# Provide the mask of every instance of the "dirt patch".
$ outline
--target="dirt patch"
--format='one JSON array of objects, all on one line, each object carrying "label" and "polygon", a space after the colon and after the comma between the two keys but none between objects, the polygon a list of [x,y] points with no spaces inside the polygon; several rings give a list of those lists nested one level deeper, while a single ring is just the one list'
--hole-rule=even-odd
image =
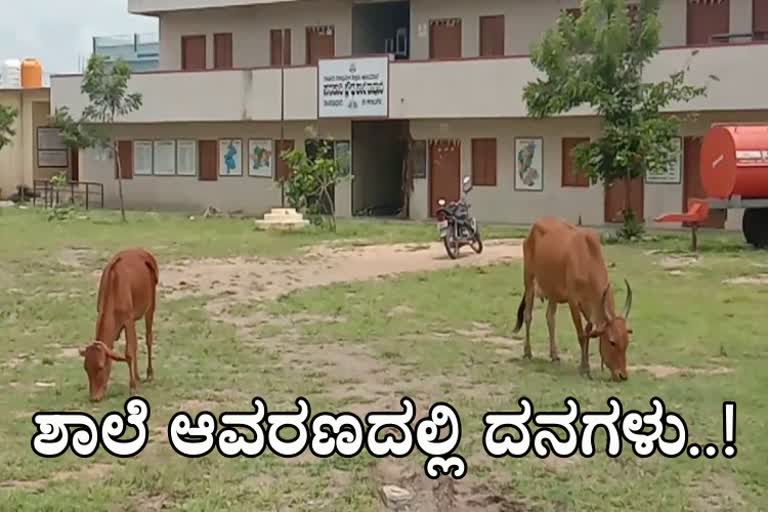
[{"label": "dirt patch", "polygon": [[689,503],[695,512],[721,512],[744,509],[745,504],[740,492],[740,486],[731,475],[723,474],[718,474],[713,476],[705,481],[700,482],[689,490]]},{"label": "dirt patch", "polygon": [[648,365],[644,366],[638,366],[630,367],[630,371],[645,371],[651,374],[656,378],[666,378],[680,376],[711,375],[719,375],[733,373],[733,369],[725,367],[705,368],[699,368],[677,367],[657,365]]},{"label": "dirt patch", "polygon": [[61,265],[78,268],[82,267],[86,258],[94,253],[90,248],[76,247],[69,247],[63,249],[58,256],[58,261]]},{"label": "dirt patch", "polygon": [[230,294],[228,299],[253,300],[273,299],[295,290],[346,282],[364,281],[395,274],[445,269],[455,267],[480,266],[519,259],[523,256],[520,240],[494,240],[486,242],[484,252],[479,255],[468,253],[456,260],[450,260],[440,244],[430,244],[428,250],[413,251],[408,244],[336,248],[325,246],[312,250],[300,257],[280,259],[253,258],[208,259],[182,262],[164,267],[161,271],[161,289],[167,298],[176,298],[213,292]]},{"label": "dirt patch", "polygon": [[54,473],[52,477],[48,479],[21,481],[23,480],[11,480],[0,482],[0,488],[19,488],[39,491],[45,489],[51,482],[62,482],[72,480],[77,480],[98,481],[103,479],[113,470],[114,466],[110,464],[102,464],[97,463],[84,466],[77,470],[70,470]]},{"label": "dirt patch", "polygon": [[[443,476],[436,480],[429,479],[424,473],[423,469],[417,470],[406,461],[395,459],[379,459],[372,470],[371,478],[379,492],[380,503],[379,510],[383,512],[393,510],[427,512],[526,512],[531,510],[528,504],[512,499],[510,489],[506,489],[485,477],[482,482],[476,480],[469,474],[461,480]],[[381,490],[384,486],[394,486],[406,491],[409,498],[398,506],[390,508],[386,503]]]},{"label": "dirt patch", "polygon": [[727,284],[746,285],[768,285],[768,274],[761,273],[756,275],[748,276],[743,276],[724,280],[723,283]]},{"label": "dirt patch", "polygon": [[687,267],[697,263],[699,259],[698,256],[669,256],[660,260],[658,264],[665,270],[674,270]]}]

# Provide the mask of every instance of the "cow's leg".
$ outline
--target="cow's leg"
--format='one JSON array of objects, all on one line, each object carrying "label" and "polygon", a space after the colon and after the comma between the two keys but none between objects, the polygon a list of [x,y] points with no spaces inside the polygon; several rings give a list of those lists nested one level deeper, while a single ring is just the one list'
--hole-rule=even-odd
[{"label": "cow's leg", "polygon": [[130,388],[131,395],[135,394],[137,386],[140,381],[137,362],[137,344],[138,344],[135,324],[135,320],[130,317],[126,323],[126,358],[129,366]]},{"label": "cow's leg", "polygon": [[146,381],[150,382],[153,380],[154,376],[152,360],[153,338],[153,326],[154,302],[148,309],[145,315],[146,342],[148,354],[147,371]]},{"label": "cow's leg", "polygon": [[581,350],[580,374],[581,374],[591,378],[589,364],[589,357],[588,350],[589,338],[586,334],[583,328],[581,314],[580,310],[576,304],[569,303],[569,306],[572,318],[577,334]]},{"label": "cow's leg", "polygon": [[533,280],[533,276],[526,276],[525,299],[524,319],[525,325],[524,359],[532,359],[532,354],[530,342],[530,328],[532,320],[532,311],[534,306],[535,292],[535,286]]},{"label": "cow's leg", "polygon": [[555,339],[555,323],[558,304],[554,301],[550,300],[547,307],[546,317],[549,334],[550,356],[552,362],[559,362],[560,358],[559,357]]}]

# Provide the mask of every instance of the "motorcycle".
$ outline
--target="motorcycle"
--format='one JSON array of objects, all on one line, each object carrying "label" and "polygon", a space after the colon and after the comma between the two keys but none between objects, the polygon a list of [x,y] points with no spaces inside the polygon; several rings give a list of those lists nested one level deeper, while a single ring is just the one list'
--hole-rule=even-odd
[{"label": "motorcycle", "polygon": [[469,214],[470,204],[466,201],[466,196],[473,188],[469,176],[465,176],[463,179],[462,196],[458,201],[447,202],[443,197],[438,200],[437,221],[438,230],[448,255],[452,259],[456,259],[462,246],[469,245],[479,255],[483,249],[483,244],[476,219]]}]

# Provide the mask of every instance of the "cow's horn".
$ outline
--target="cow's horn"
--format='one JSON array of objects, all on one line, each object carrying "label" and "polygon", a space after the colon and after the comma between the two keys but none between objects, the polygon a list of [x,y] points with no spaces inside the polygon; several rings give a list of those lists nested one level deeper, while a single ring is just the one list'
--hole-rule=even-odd
[{"label": "cow's horn", "polygon": [[607,324],[613,320],[613,316],[609,310],[607,301],[608,297],[608,293],[610,289],[610,285],[608,285],[605,290],[602,297],[602,305],[605,318]]},{"label": "cow's horn", "polygon": [[625,277],[624,281],[627,289],[627,295],[625,300],[624,315],[624,319],[628,319],[631,310],[632,302],[632,291],[629,283]]}]

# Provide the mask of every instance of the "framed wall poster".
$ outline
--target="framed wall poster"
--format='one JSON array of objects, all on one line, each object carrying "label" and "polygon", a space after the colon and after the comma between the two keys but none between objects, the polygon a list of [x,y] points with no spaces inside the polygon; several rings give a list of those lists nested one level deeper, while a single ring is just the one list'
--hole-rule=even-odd
[{"label": "framed wall poster", "polygon": [[672,139],[673,147],[673,152],[675,156],[674,160],[665,172],[655,172],[647,171],[645,174],[645,182],[649,184],[680,184],[683,166],[683,160],[682,137],[675,137]]},{"label": "framed wall poster", "polygon": [[175,140],[158,140],[153,142],[153,174],[161,176],[176,175],[176,149]]},{"label": "framed wall poster", "polygon": [[37,150],[66,150],[67,148],[63,142],[60,131],[59,129],[51,127],[37,127]]},{"label": "framed wall poster", "polygon": [[411,164],[413,171],[413,179],[426,179],[428,167],[428,153],[426,140],[414,140],[413,143],[411,156],[412,160]]},{"label": "framed wall poster", "polygon": [[273,157],[274,153],[272,140],[250,139],[248,142],[248,175],[255,177],[267,177],[271,178],[273,175]]},{"label": "framed wall poster", "polygon": [[514,189],[521,191],[543,191],[543,138],[539,137],[523,137],[519,138],[515,138],[515,166]]},{"label": "framed wall poster", "polygon": [[67,150],[37,150],[37,166],[41,168],[66,168],[69,164],[69,158]]},{"label": "framed wall poster", "polygon": [[242,176],[242,139],[219,139],[219,176]]},{"label": "framed wall poster", "polygon": [[334,144],[334,157],[336,160],[340,169],[344,169],[346,173],[351,174],[351,167],[352,163],[351,156],[351,143],[348,141],[336,141]]},{"label": "framed wall poster", "polygon": [[152,175],[153,171],[153,143],[150,141],[134,141],[133,148],[134,153],[133,157],[134,167],[134,175],[141,176]]},{"label": "framed wall poster", "polygon": [[197,140],[176,140],[177,175],[182,176],[197,176]]}]

